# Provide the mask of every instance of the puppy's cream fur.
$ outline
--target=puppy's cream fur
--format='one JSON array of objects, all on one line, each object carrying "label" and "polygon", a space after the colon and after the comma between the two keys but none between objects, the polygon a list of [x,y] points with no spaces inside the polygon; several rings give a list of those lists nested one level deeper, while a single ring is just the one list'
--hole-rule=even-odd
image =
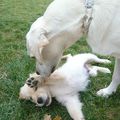
[{"label": "puppy's cream fur", "polygon": [[[48,106],[51,102],[51,98],[55,96],[56,100],[66,107],[71,117],[75,120],[84,120],[84,116],[82,112],[82,104],[79,99],[79,95],[78,92],[83,91],[85,91],[87,86],[89,82],[89,77],[90,75],[95,76],[97,75],[98,71],[105,73],[110,73],[110,70],[107,68],[95,66],[90,65],[91,62],[106,63],[110,63],[110,61],[105,59],[101,59],[96,56],[92,54],[87,53],[85,54],[81,54],[73,56],[66,56],[67,58],[67,62],[62,66],[53,72],[50,76],[50,77],[45,79],[43,84],[37,88],[37,89],[33,94],[32,92],[31,97],[35,103],[39,106],[39,105],[37,102],[38,97],[40,97],[44,99],[44,100],[48,98],[49,98],[49,101]],[[29,89],[33,89],[34,88],[30,88],[25,84],[20,91],[20,95],[24,93],[25,96],[21,96],[24,98],[26,98],[31,95],[29,95]],[[32,77],[36,78],[36,74],[35,76],[34,73]],[[43,79],[39,79],[40,84],[42,80]],[[28,94],[26,94],[26,91],[28,91]]]}]

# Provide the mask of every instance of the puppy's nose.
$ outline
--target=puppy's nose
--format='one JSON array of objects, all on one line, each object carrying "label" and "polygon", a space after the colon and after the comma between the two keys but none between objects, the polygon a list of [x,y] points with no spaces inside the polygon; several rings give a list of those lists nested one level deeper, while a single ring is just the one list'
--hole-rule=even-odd
[{"label": "puppy's nose", "polygon": [[44,101],[40,96],[37,100],[38,105],[39,104],[43,104],[44,102]]}]

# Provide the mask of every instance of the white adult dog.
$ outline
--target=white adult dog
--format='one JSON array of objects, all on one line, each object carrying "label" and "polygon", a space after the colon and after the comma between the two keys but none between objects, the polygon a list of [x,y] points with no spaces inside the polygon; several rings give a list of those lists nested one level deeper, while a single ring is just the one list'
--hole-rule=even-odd
[{"label": "white adult dog", "polygon": [[54,0],[48,7],[46,11],[43,16],[37,19],[32,25],[26,37],[27,39],[27,49],[30,56],[36,58],[36,67],[37,73],[39,73],[43,76],[48,76],[53,72],[61,57],[63,53],[63,51],[74,43],[85,34],[87,35],[87,41],[91,48],[92,48],[93,52],[103,55],[110,55],[116,58],[115,66],[111,84],[106,88],[99,91],[98,92],[97,94],[103,96],[107,96],[111,94],[116,91],[117,88],[120,83],[120,26],[120,0]]},{"label": "white adult dog", "polygon": [[21,88],[20,93],[20,98],[25,99],[30,99],[39,106],[41,106],[46,105],[46,106],[50,105],[51,101],[52,101],[52,97],[55,97],[57,101],[58,101],[64,105],[67,109],[71,117],[75,120],[84,120],[84,116],[82,112],[82,103],[80,102],[78,92],[83,91],[85,91],[87,86],[89,82],[89,76],[96,76],[98,71],[105,73],[110,73],[110,70],[107,68],[95,66],[91,66],[90,64],[91,62],[104,63],[110,63],[110,61],[106,59],[101,59],[96,56],[92,54],[78,54],[80,55],[71,56],[67,56],[67,62],[62,66],[54,71],[50,76],[50,77],[44,79],[39,75],[35,75],[37,74],[30,75],[30,77],[27,81],[25,85]]}]

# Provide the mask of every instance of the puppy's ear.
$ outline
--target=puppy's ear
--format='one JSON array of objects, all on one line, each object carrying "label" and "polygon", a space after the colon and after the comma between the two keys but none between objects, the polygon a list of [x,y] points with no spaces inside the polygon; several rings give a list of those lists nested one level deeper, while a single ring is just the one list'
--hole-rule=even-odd
[{"label": "puppy's ear", "polygon": [[24,99],[29,100],[32,95],[33,93],[34,95],[34,89],[29,87],[27,84],[23,84],[25,85],[21,87],[20,90],[19,95],[19,99]]}]

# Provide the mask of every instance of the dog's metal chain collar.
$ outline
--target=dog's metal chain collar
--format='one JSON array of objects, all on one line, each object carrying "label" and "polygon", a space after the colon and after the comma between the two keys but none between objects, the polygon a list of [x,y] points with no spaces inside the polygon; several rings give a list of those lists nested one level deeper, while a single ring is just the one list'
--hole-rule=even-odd
[{"label": "dog's metal chain collar", "polygon": [[86,12],[84,17],[83,18],[83,24],[82,29],[83,27],[83,33],[86,34],[88,33],[90,24],[91,24],[92,18],[92,14],[93,10],[94,0],[85,0],[85,4]]},{"label": "dog's metal chain collar", "polygon": [[85,7],[88,9],[92,8],[92,7],[94,4],[94,0],[85,0]]}]

